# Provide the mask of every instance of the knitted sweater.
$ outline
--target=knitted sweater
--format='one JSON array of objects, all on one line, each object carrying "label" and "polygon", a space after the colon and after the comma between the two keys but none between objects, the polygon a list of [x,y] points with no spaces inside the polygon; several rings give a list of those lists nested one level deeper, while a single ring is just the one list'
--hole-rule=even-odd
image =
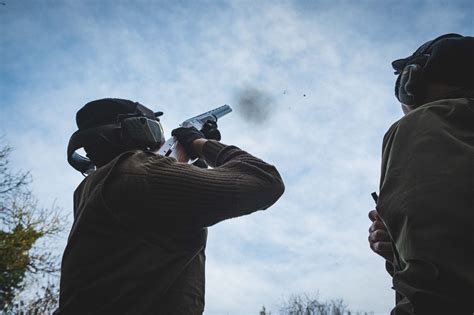
[{"label": "knitted sweater", "polygon": [[203,169],[149,152],[137,151],[124,153],[86,178],[74,192],[74,221],[63,257],[61,273],[60,306],[55,314],[202,314],[204,307],[204,270],[207,227],[229,218],[240,216],[271,206],[283,193],[284,185],[276,168],[234,146],[227,146],[216,141],[207,141],[203,148],[203,155],[209,165],[214,168]]}]

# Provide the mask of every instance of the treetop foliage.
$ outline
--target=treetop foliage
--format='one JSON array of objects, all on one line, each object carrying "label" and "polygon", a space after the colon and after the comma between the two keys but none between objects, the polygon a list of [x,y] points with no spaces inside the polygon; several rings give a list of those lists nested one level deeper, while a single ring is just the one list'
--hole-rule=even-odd
[{"label": "treetop foliage", "polygon": [[[27,278],[34,278],[35,276],[52,275],[58,274],[59,268],[58,259],[47,249],[38,247],[38,241],[47,236],[51,236],[60,232],[63,228],[62,219],[58,208],[54,206],[50,209],[44,209],[38,206],[38,202],[30,190],[31,176],[29,172],[17,171],[12,171],[9,158],[12,148],[4,145],[0,150],[0,310],[12,312],[14,307],[18,310],[18,306],[26,303],[14,304],[15,298],[26,288]],[[53,287],[49,283],[44,288],[44,293],[50,294]]]}]

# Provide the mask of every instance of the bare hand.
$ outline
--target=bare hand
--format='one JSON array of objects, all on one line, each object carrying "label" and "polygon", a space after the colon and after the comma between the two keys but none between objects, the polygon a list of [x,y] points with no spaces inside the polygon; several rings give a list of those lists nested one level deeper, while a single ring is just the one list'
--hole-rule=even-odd
[{"label": "bare hand", "polygon": [[178,142],[177,143],[175,149],[175,156],[177,161],[180,162],[187,163],[189,160],[189,158],[182,144]]},{"label": "bare hand", "polygon": [[203,153],[203,148],[204,144],[209,140],[202,138],[201,138],[193,141],[194,150],[196,151],[199,157],[202,157]]},{"label": "bare hand", "polygon": [[394,259],[394,254],[391,241],[387,229],[385,225],[380,218],[376,210],[371,210],[368,214],[372,224],[369,229],[369,235],[368,239],[371,249],[377,254],[381,256],[392,263]]}]

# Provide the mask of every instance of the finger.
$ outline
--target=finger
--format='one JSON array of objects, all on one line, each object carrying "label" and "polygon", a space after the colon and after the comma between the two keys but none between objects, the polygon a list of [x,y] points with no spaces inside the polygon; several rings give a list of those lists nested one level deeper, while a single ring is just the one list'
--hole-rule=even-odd
[{"label": "finger", "polygon": [[389,242],[378,242],[370,244],[373,251],[379,254],[393,253],[393,251],[392,244]]},{"label": "finger", "polygon": [[369,245],[372,250],[377,253],[383,253],[387,252],[392,251],[392,246],[390,242],[369,242]]},{"label": "finger", "polygon": [[393,262],[394,258],[394,252],[392,250],[382,251],[377,251],[373,250],[376,254],[391,262]]},{"label": "finger", "polygon": [[383,230],[375,230],[369,234],[369,241],[376,242],[390,242],[390,237],[387,231]]},{"label": "finger", "polygon": [[394,259],[394,253],[392,244],[389,242],[369,242],[371,250],[385,259],[389,261],[393,261]]},{"label": "finger", "polygon": [[217,124],[216,122],[212,120],[209,120],[204,124],[204,128],[208,128],[209,129],[213,128],[217,128]]},{"label": "finger", "polygon": [[385,225],[382,221],[378,220],[377,220],[372,223],[372,224],[369,228],[369,232],[372,232],[376,230],[387,230],[386,226]]},{"label": "finger", "polygon": [[376,210],[375,209],[370,211],[369,211],[368,215],[370,220],[373,222],[373,221],[380,220],[380,218]]}]

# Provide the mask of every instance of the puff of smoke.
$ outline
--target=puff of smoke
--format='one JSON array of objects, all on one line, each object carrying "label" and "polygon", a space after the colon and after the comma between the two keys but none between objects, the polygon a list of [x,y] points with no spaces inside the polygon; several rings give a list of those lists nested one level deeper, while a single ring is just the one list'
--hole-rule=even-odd
[{"label": "puff of smoke", "polygon": [[264,122],[270,118],[272,106],[274,105],[274,100],[272,96],[267,92],[261,89],[254,87],[244,87],[246,88],[241,88],[235,91],[235,98],[237,106],[236,111],[248,121],[255,124]]}]

